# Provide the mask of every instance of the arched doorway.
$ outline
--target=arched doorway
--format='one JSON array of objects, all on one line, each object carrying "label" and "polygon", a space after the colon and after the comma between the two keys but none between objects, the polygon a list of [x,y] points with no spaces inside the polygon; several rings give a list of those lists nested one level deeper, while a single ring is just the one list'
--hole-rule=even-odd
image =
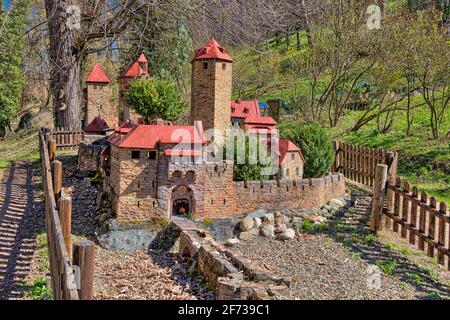
[{"label": "arched doorway", "polygon": [[171,212],[172,216],[185,216],[188,214],[195,212],[195,205],[193,193],[192,189],[183,185],[181,185],[173,189],[171,199]]}]

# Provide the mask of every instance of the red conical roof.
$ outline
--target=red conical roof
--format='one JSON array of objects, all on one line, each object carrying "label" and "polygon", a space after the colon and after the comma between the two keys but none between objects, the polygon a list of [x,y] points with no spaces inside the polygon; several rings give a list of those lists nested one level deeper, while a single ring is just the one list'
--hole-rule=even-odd
[{"label": "red conical roof", "polygon": [[148,60],[144,54],[142,53],[137,60],[137,62],[143,63],[147,63],[148,61]]},{"label": "red conical roof", "polygon": [[91,122],[84,130],[87,133],[102,133],[104,130],[109,129],[109,128],[106,122],[102,117],[103,116],[96,116]]},{"label": "red conical roof", "polygon": [[89,83],[110,83],[110,80],[102,68],[99,63],[96,63],[92,69],[90,73],[87,78],[86,82]]},{"label": "red conical roof", "polygon": [[229,62],[233,62],[233,60],[228,53],[226,49],[219,44],[213,37],[205,46],[199,49],[197,49],[195,53],[194,60],[205,59],[216,59],[223,60]]},{"label": "red conical roof", "polygon": [[143,69],[140,66],[138,62],[134,62],[129,69],[122,74],[121,77],[126,78],[134,78],[138,77],[142,75],[147,75],[148,73]]}]

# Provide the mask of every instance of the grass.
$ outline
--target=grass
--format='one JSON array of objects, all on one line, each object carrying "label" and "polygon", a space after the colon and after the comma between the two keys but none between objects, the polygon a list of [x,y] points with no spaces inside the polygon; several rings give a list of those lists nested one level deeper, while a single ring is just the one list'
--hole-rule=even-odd
[{"label": "grass", "polygon": [[301,222],[297,224],[297,225],[293,227],[301,232],[315,233],[320,232],[327,230],[327,225],[323,223],[321,224],[315,224],[313,221],[306,219]]},{"label": "grass", "polygon": [[26,291],[24,292],[24,296],[33,300],[50,300],[51,298],[51,290],[47,282],[47,278],[41,277],[36,279],[33,282],[29,283],[22,284],[21,286],[26,288]]},{"label": "grass", "polygon": [[0,140],[0,171],[3,171],[7,169],[13,161],[34,161],[39,159],[38,133],[38,129],[28,129],[30,130],[25,130],[12,134],[5,139]]},{"label": "grass", "polygon": [[385,274],[389,275],[393,275],[395,272],[397,267],[397,263],[393,260],[388,260],[384,261],[378,260],[377,259],[376,264]]},{"label": "grass", "polygon": [[[395,120],[391,131],[385,134],[380,134],[377,129],[377,125],[375,120],[371,122],[357,132],[347,132],[357,120],[361,113],[358,111],[347,111],[343,118],[339,127],[330,129],[330,133],[332,137],[341,139],[349,143],[356,144],[379,149],[395,151],[399,152],[399,161],[398,174],[404,180],[408,180],[413,186],[417,186],[420,191],[426,191],[430,197],[434,196],[440,201],[450,203],[450,141],[438,140],[432,138],[429,128],[429,119],[428,110],[424,107],[414,110],[414,123],[412,127],[412,136],[406,136],[406,117],[404,113],[399,113]],[[444,132],[450,131],[450,112],[448,112],[445,118],[442,130]],[[420,102],[421,97],[418,96],[414,98]]]}]

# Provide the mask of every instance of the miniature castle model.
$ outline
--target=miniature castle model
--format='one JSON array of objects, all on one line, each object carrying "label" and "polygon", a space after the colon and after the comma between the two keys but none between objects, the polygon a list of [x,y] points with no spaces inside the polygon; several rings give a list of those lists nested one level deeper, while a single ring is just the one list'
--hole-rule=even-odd
[{"label": "miniature castle model", "polygon": [[[280,140],[279,160],[282,173],[278,180],[261,182],[234,182],[233,161],[223,161],[211,163],[198,161],[203,155],[206,147],[205,130],[216,129],[223,131],[234,128],[254,134],[275,134],[276,120],[262,115],[257,101],[232,101],[232,73],[233,61],[228,52],[212,38],[205,46],[197,50],[192,61],[192,91],[191,122],[189,126],[180,126],[159,124],[149,125],[137,124],[135,115],[124,104],[123,95],[132,79],[150,78],[146,57],[142,54],[120,78],[120,103],[127,108],[126,118],[107,139],[108,147],[101,152],[101,169],[104,179],[104,184],[110,193],[117,220],[122,222],[147,221],[154,218],[193,213],[198,216],[217,217],[229,216],[262,208],[268,209],[309,207],[320,204],[343,192],[343,180],[339,175],[315,180],[302,180],[304,160],[300,149],[291,141]],[[91,116],[101,110],[95,103],[104,104],[103,90],[97,89],[88,92],[87,114]],[[107,78],[97,64],[91,73],[107,87]],[[92,127],[102,126],[100,119],[93,119]],[[108,125],[113,114],[102,114]],[[188,147],[180,150],[180,145]],[[180,137],[176,132],[183,132]],[[183,156],[178,158],[172,155]]]}]

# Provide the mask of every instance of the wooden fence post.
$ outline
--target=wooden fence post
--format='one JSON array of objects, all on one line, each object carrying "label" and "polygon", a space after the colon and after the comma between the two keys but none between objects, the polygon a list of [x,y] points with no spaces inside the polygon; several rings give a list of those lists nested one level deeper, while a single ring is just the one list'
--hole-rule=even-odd
[{"label": "wooden fence post", "polygon": [[77,278],[79,279],[79,286],[78,291],[80,300],[92,300],[93,296],[93,285],[94,263],[94,250],[95,246],[93,242],[88,240],[84,240],[78,242],[74,244],[73,249],[73,265],[78,266],[79,270],[79,274]]},{"label": "wooden fence post", "polygon": [[385,165],[379,164],[376,168],[376,172],[373,191],[372,211],[371,222],[371,226],[373,231],[377,232],[381,230],[381,220],[383,212],[384,200],[385,193],[386,189],[387,173],[388,167]]},{"label": "wooden fence post", "polygon": [[337,173],[338,172],[339,172],[340,165],[339,156],[340,144],[338,140],[336,140],[333,142],[335,153],[335,161],[333,166],[332,171]]},{"label": "wooden fence post", "polygon": [[59,199],[59,215],[61,227],[63,233],[64,241],[66,246],[68,257],[72,259],[72,236],[71,232],[72,218],[72,198],[64,196]]},{"label": "wooden fence post", "polygon": [[52,162],[51,163],[51,168],[53,181],[53,189],[55,197],[55,198],[56,203],[59,199],[61,195],[62,185],[62,164],[60,161],[56,160]]},{"label": "wooden fence post", "polygon": [[48,142],[48,147],[50,163],[51,162],[55,160],[56,160],[56,152],[57,148],[56,141],[54,139],[50,139]]},{"label": "wooden fence post", "polygon": [[[387,180],[391,185],[395,185],[397,174],[397,164],[398,158],[396,153],[392,152],[387,152],[385,156],[385,160],[386,164],[388,167],[388,175]],[[389,190],[388,188],[386,198],[387,208],[389,212],[393,212],[394,208],[395,191]],[[386,217],[385,224],[386,229],[390,229],[391,227],[391,219],[390,219]]]}]

